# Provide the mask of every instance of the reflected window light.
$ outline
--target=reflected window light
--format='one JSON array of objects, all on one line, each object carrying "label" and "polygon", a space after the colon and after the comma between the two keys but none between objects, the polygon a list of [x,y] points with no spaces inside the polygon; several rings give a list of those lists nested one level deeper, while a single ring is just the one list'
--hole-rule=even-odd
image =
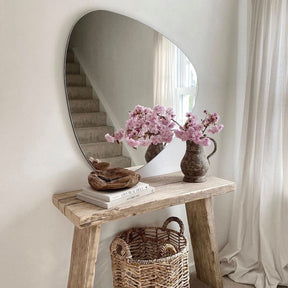
[{"label": "reflected window light", "polygon": [[179,48],[174,45],[175,53],[176,57],[175,58],[175,63],[174,65],[175,69],[176,81],[174,99],[174,107],[176,114],[176,118],[180,123],[184,123],[186,119],[186,113],[192,110],[195,104],[195,100],[197,91],[196,87],[197,85],[197,78],[195,70],[193,66],[187,57],[183,53]]},{"label": "reflected window light", "polygon": [[176,120],[182,123],[184,123],[186,119],[185,114],[192,110],[195,104],[195,100],[197,92],[197,78],[195,70],[192,64],[179,48],[158,32],[155,35],[155,46],[154,69],[154,105],[159,104],[168,107],[173,107],[176,116]]}]

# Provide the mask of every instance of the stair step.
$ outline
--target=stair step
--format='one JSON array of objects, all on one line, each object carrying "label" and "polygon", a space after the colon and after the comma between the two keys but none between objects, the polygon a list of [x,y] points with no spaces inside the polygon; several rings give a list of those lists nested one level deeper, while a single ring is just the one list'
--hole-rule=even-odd
[{"label": "stair step", "polygon": [[89,113],[71,113],[73,123],[75,128],[84,127],[106,126],[106,113],[104,112],[91,112]]},{"label": "stair step", "polygon": [[66,58],[66,62],[74,62],[74,55],[73,51],[69,50],[67,52]]},{"label": "stair step", "polygon": [[82,112],[98,112],[99,110],[99,100],[97,99],[84,99],[78,100],[70,100],[69,102],[70,110],[72,113],[75,112],[79,113]]},{"label": "stair step", "polygon": [[86,84],[86,76],[81,74],[66,74],[66,85],[69,86],[85,86]]},{"label": "stair step", "polygon": [[92,87],[86,87],[88,86],[83,87],[71,86],[69,87],[67,87],[68,97],[70,99],[91,99],[93,98],[92,93]]},{"label": "stair step", "polygon": [[73,63],[67,62],[66,65],[66,74],[79,74],[80,72],[80,67],[79,63]]},{"label": "stair step", "polygon": [[117,156],[121,156],[122,152],[122,144],[103,142],[99,142],[97,143],[82,144],[81,146],[87,158],[91,157],[91,156],[96,159],[108,158]]},{"label": "stair step", "polygon": [[123,156],[120,156],[116,157],[107,158],[99,159],[103,162],[109,162],[110,164],[109,168],[113,168],[117,167],[124,168],[131,167],[131,159],[127,157]]},{"label": "stair step", "polygon": [[106,133],[113,134],[114,130],[114,128],[110,126],[100,126],[98,127],[91,127],[79,128],[75,128],[75,131],[77,136],[80,143],[84,144],[89,143],[102,142],[106,141],[105,137],[104,137]]}]

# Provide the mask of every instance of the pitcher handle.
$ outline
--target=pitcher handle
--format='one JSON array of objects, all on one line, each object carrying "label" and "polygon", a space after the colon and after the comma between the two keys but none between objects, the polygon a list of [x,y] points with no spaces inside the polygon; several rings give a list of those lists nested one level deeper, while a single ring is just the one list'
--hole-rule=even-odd
[{"label": "pitcher handle", "polygon": [[212,141],[214,145],[214,149],[213,150],[207,157],[207,159],[210,165],[210,160],[209,159],[217,150],[217,145],[216,141],[212,138],[210,137],[206,137],[208,138]]}]

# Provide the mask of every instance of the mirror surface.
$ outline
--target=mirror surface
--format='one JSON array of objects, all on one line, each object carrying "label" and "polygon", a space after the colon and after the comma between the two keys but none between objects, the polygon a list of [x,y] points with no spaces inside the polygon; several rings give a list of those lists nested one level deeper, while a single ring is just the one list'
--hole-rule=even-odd
[{"label": "mirror surface", "polygon": [[193,109],[197,92],[197,76],[192,64],[179,48],[161,34],[149,27],[133,19],[114,13],[100,10],[87,14],[78,21],[74,27],[68,41],[65,65],[65,81],[67,98],[70,116],[76,138],[83,154],[88,161],[89,156],[111,163],[111,167],[126,167],[142,165],[146,163],[144,155],[147,147],[140,147],[136,150],[131,148],[124,142],[120,144],[106,142],[104,135],[124,127],[130,111],[137,105],[152,107],[158,104],[168,107],[173,107],[178,122],[184,123],[185,113]]}]

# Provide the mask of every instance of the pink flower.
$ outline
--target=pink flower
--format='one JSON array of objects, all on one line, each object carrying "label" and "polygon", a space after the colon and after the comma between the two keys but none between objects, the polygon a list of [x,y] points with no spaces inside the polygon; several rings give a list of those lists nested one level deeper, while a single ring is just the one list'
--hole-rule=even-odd
[{"label": "pink flower", "polygon": [[151,142],[150,140],[139,140],[141,146],[147,147],[148,146],[152,143]]},{"label": "pink flower", "polygon": [[120,142],[125,139],[130,147],[136,148],[140,145],[143,146],[147,146],[152,143],[156,144],[161,143],[167,143],[172,141],[174,133],[172,129],[175,125],[173,119],[175,116],[172,108],[165,109],[162,105],[157,105],[152,109],[148,107],[144,107],[138,104],[129,114],[129,118],[126,122],[125,129],[121,129],[115,132],[113,136],[104,137],[109,141],[115,141]]},{"label": "pink flower", "polygon": [[206,116],[199,124],[198,117],[190,112],[186,113],[186,117],[188,118],[185,123],[183,127],[179,125],[179,129],[174,131],[175,136],[183,141],[189,140],[200,145],[207,146],[211,144],[211,140],[206,136],[205,131],[209,132],[213,134],[220,132],[224,126],[221,124],[216,124],[220,118],[217,112],[211,114],[204,110]]},{"label": "pink flower", "polygon": [[133,148],[137,148],[140,144],[140,142],[128,137],[126,137],[127,144]]},{"label": "pink flower", "polygon": [[162,141],[160,142],[169,143],[172,141],[173,137],[173,131],[169,130],[171,129],[166,127],[163,129],[161,129],[160,133],[161,139]]},{"label": "pink flower", "polygon": [[[147,146],[151,144],[168,143],[172,141],[174,135],[184,141],[189,140],[204,146],[210,145],[211,141],[207,137],[205,133],[206,131],[214,134],[219,132],[223,129],[223,125],[218,123],[220,116],[216,113],[209,114],[205,109],[204,112],[206,115],[203,120],[199,121],[197,116],[190,112],[186,113],[187,119],[183,127],[174,120],[175,115],[172,108],[170,107],[166,109],[160,105],[156,105],[153,109],[139,105],[137,105],[129,114],[129,118],[126,122],[125,129],[122,129],[115,131],[113,136],[106,134],[105,137],[107,141],[113,143],[115,140],[119,143],[125,139],[128,145],[134,148],[140,146]],[[179,125],[177,129],[174,128],[176,124]]]},{"label": "pink flower", "polygon": [[202,121],[205,126],[208,126],[212,124],[216,124],[219,121],[220,117],[218,113],[209,114],[206,110],[206,113],[205,114],[207,115],[203,121]]},{"label": "pink flower", "polygon": [[120,142],[122,141],[125,135],[125,131],[122,129],[119,130],[114,133],[114,136],[115,140],[119,141]]},{"label": "pink flower", "polygon": [[153,109],[153,111],[157,114],[163,114],[165,112],[165,108],[164,107],[160,105],[156,105]]},{"label": "pink flower", "polygon": [[105,134],[105,140],[106,138],[107,142],[112,143],[114,143],[115,139],[114,137],[109,134]]},{"label": "pink flower", "polygon": [[213,134],[220,132],[223,128],[225,126],[222,124],[220,125],[215,125],[208,129],[207,131]]},{"label": "pink flower", "polygon": [[176,137],[182,140],[182,141],[186,141],[188,140],[188,136],[186,132],[182,130],[175,130],[174,132]]},{"label": "pink flower", "polygon": [[170,118],[175,118],[176,115],[175,115],[172,107],[168,107],[166,110],[166,114],[170,116],[172,117]]},{"label": "pink flower", "polygon": [[209,138],[205,137],[205,138],[197,140],[197,144],[205,146],[209,146],[211,144],[211,140]]},{"label": "pink flower", "polygon": [[134,108],[134,112],[138,114],[140,114],[144,111],[145,107],[141,106],[142,105],[138,105]]}]

